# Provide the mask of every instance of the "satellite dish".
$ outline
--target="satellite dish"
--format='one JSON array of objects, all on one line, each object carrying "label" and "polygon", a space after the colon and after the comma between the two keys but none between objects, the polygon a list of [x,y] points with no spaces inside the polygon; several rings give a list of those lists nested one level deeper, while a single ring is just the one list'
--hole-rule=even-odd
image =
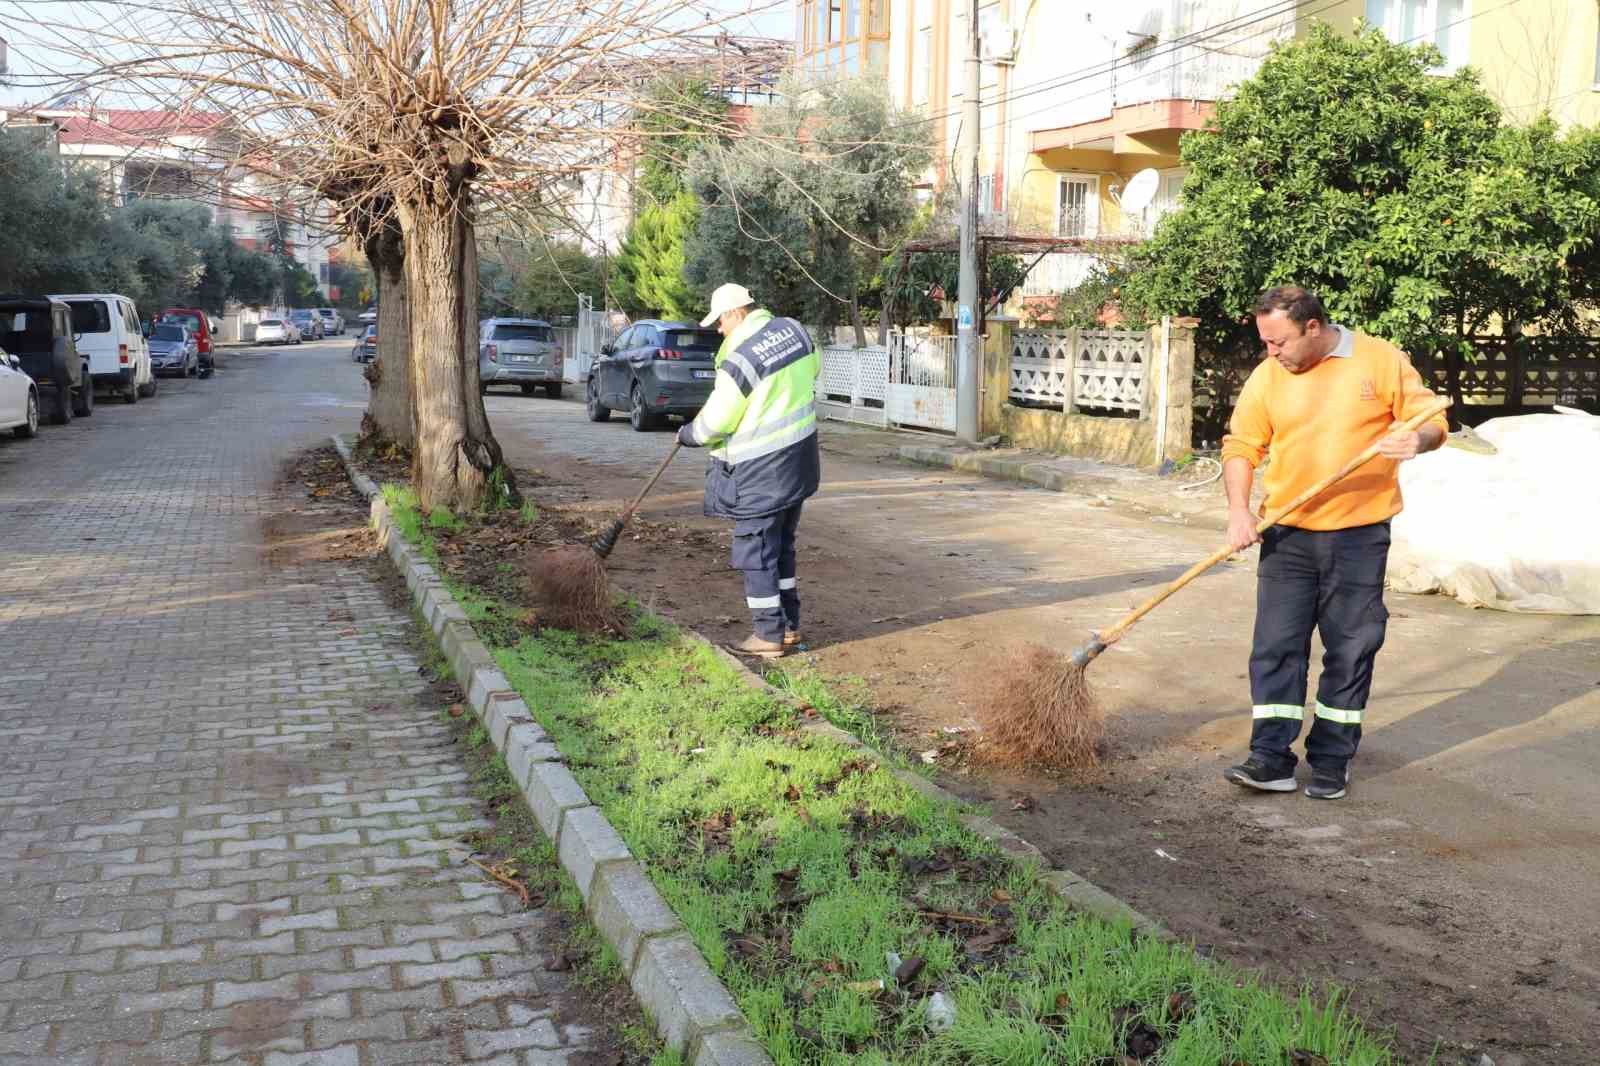
[{"label": "satellite dish", "polygon": [[1158,171],[1147,167],[1135,174],[1123,191],[1120,200],[1120,206],[1123,212],[1133,214],[1141,212],[1152,202],[1159,188],[1160,178]]}]

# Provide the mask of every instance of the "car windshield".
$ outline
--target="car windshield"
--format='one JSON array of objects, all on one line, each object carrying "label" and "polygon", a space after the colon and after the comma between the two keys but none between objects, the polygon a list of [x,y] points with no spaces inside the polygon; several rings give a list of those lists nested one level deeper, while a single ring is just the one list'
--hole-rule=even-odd
[{"label": "car windshield", "polygon": [[686,349],[715,351],[720,347],[721,341],[720,334],[711,331],[697,330],[669,330],[664,333],[665,347],[682,350]]},{"label": "car windshield", "polygon": [[293,311],[290,316],[291,320],[302,321],[310,320],[313,316],[313,312],[309,311]]},{"label": "car windshield", "polygon": [[260,321],[260,327],[279,328],[283,327],[283,321],[276,319],[264,319]]},{"label": "car windshield", "polygon": [[501,323],[494,326],[492,339],[499,341],[522,340],[546,342],[553,340],[552,330],[548,326],[523,323]]},{"label": "car windshield", "polygon": [[175,342],[181,342],[185,339],[183,327],[175,324],[162,324],[156,326],[153,332],[153,339]]},{"label": "car windshield", "polygon": [[79,334],[106,333],[111,331],[111,320],[107,302],[100,300],[69,301],[73,331]]},{"label": "car windshield", "polygon": [[176,323],[189,329],[193,332],[198,332],[200,327],[199,317],[193,314],[169,313],[163,316],[165,322]]}]

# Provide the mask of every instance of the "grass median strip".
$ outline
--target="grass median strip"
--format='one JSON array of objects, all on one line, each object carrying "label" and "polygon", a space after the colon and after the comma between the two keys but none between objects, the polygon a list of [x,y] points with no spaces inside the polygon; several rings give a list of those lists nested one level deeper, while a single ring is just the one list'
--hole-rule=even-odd
[{"label": "grass median strip", "polygon": [[[1190,949],[1069,911],[1030,868],[1015,863],[960,825],[953,809],[901,784],[876,757],[805,732],[793,708],[751,687],[710,649],[653,615],[637,611],[624,638],[593,637],[521,624],[529,609],[509,582],[466,587],[446,562],[440,569],[510,680],[566,756],[573,773],[632,849],[778,1063],[1034,1064],[1240,1066],[1395,1063],[1386,1042],[1366,1031],[1332,992],[1286,997],[1245,973],[1198,958]],[[421,516],[407,491],[388,487],[386,494],[400,529],[434,561],[449,559],[457,522],[522,521],[516,516],[439,520]],[[789,678],[820,706],[832,696],[812,676]],[[860,716],[859,707],[824,707],[832,717]]]}]

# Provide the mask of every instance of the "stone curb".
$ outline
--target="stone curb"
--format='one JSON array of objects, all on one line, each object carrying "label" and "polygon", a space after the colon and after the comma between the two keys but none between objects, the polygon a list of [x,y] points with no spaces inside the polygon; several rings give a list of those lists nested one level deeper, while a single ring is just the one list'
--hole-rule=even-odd
[{"label": "stone curb", "polygon": [[[897,452],[901,460],[925,466],[949,469],[997,479],[1029,484],[1052,491],[1113,500],[1148,511],[1153,507],[1148,495],[1123,490],[1114,479],[1076,476],[1041,462],[946,447],[921,445],[902,445]],[[1207,529],[1226,530],[1226,522],[1216,516],[1222,513],[1220,507],[1183,512],[1184,524]]]},{"label": "stone curb", "polygon": [[349,443],[337,435],[332,439],[354,486],[370,499],[371,520],[380,544],[406,582],[415,605],[438,640],[470,706],[506,762],[540,828],[554,844],[562,867],[572,876],[595,925],[617,954],[637,999],[651,1017],[665,1042],[693,1066],[772,1066],[772,1060],[754,1038],[737,1004],[696,948],[685,926],[661,897],[599,807],[592,804],[563,761],[563,757],[510,684],[433,567],[401,536],[375,483],[355,468]]}]

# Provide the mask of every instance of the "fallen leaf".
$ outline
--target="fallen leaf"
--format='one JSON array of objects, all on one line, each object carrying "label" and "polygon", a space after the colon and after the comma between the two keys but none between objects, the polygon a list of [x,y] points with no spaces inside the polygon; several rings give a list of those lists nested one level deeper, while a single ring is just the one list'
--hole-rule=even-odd
[{"label": "fallen leaf", "polygon": [[1293,1049],[1290,1053],[1290,1066],[1329,1066],[1328,1060],[1319,1054],[1303,1049]]},{"label": "fallen leaf", "polygon": [[884,991],[886,986],[884,979],[879,978],[871,980],[850,982],[845,986],[852,991],[868,995],[874,995]]},{"label": "fallen leaf", "polygon": [[453,703],[448,708],[449,717],[456,718],[462,717],[465,712],[465,706],[459,703]]},{"label": "fallen leaf", "polygon": [[922,957],[918,956],[911,956],[903,961],[896,969],[893,976],[897,985],[907,985],[916,979],[924,968],[927,961]]},{"label": "fallen leaf", "polygon": [[784,793],[785,800],[791,803],[797,802],[801,797],[801,793],[795,785],[789,784]]},{"label": "fallen leaf", "polygon": [[1024,796],[1013,801],[1009,809],[1014,812],[1024,812],[1033,811],[1036,807],[1036,802],[1032,797]]},{"label": "fallen leaf", "polygon": [[1069,1009],[1071,1002],[1070,997],[1065,993],[1060,993],[1056,996],[1055,1003],[1056,1010],[1064,1012]]},{"label": "fallen leaf", "polygon": [[1008,903],[1012,901],[1013,897],[1006,889],[997,887],[991,893],[991,899],[999,903]]}]

